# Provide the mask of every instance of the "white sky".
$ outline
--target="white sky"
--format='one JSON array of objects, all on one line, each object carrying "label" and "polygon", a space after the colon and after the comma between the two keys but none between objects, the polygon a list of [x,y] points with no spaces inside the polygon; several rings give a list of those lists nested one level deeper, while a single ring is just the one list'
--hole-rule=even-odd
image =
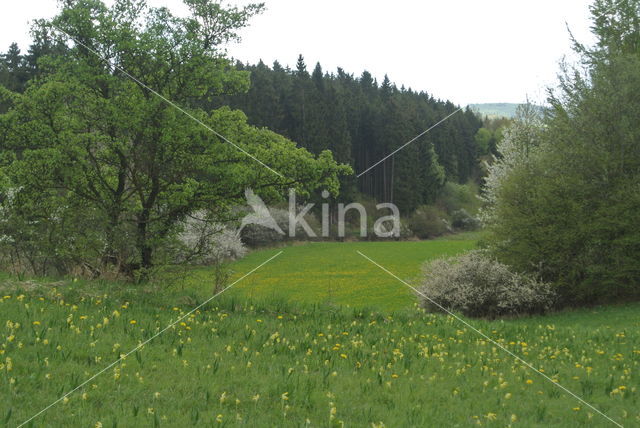
[{"label": "white sky", "polygon": [[[590,43],[592,39],[589,33],[589,0],[441,0],[435,1],[383,0],[265,0],[267,10],[260,16],[254,18],[250,27],[242,32],[242,43],[228,47],[230,55],[244,62],[256,62],[260,59],[270,65],[276,58],[281,64],[294,66],[299,52],[304,55],[309,71],[320,61],[324,71],[334,71],[338,66],[358,76],[365,68],[381,81],[385,73],[397,84],[428,92],[438,98],[451,100],[458,104],[490,102],[523,102],[527,96],[534,101],[543,101],[545,87],[554,83],[559,61],[571,52],[566,23],[580,41]],[[28,24],[31,19],[53,16],[57,9],[57,0],[4,0],[0,12],[0,50],[5,52],[12,41],[17,41],[25,51],[29,43]],[[178,14],[185,13],[181,0],[147,0],[150,4],[167,6]],[[230,3],[245,4],[249,1],[230,0]]]}]

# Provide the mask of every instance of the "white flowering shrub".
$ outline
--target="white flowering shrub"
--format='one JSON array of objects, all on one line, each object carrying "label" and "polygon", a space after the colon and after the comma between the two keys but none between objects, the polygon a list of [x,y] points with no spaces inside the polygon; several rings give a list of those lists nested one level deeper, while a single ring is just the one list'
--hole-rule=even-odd
[{"label": "white flowering shrub", "polygon": [[424,277],[419,296],[421,306],[432,311],[442,310],[438,305],[452,311],[458,311],[467,316],[493,318],[501,316],[542,313],[552,308],[555,301],[555,294],[550,285],[540,281],[531,276],[513,272],[505,265],[490,257],[484,250],[474,250],[457,257],[445,259],[437,259],[426,264],[423,268]]},{"label": "white flowering shrub", "polygon": [[205,213],[199,212],[187,217],[177,238],[180,245],[176,255],[176,262],[181,263],[186,262],[200,264],[216,264],[226,260],[233,260],[241,258],[248,252],[243,244],[237,231],[230,227],[206,218]]},{"label": "white flowering shrub", "polygon": [[540,147],[541,134],[543,130],[539,109],[531,105],[525,104],[518,108],[516,117],[511,125],[504,130],[503,137],[497,144],[497,149],[500,154],[499,158],[494,156],[491,164],[486,164],[487,172],[480,197],[485,206],[480,210],[479,219],[484,225],[490,225],[495,215],[495,206],[498,200],[501,187],[505,179],[514,169],[526,164],[532,156]]}]

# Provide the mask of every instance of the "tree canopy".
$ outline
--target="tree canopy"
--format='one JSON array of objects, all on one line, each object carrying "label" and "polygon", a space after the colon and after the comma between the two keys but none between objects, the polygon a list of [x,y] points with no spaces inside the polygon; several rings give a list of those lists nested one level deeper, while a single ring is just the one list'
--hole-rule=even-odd
[{"label": "tree canopy", "polygon": [[[211,97],[248,90],[249,72],[235,69],[224,55],[224,43],[237,37],[237,33],[263,6],[254,3],[243,8],[226,8],[217,3],[204,0],[184,0],[192,13],[184,18],[174,16],[165,8],[151,8],[142,0],[117,0],[110,8],[98,0],[64,0],[60,13],[54,19],[37,21],[33,32],[41,37],[33,44],[43,52],[31,70],[30,79],[2,89],[2,98],[8,111],[0,117],[0,145],[3,211],[2,233],[15,255],[25,257],[40,274],[51,268],[63,272],[79,263],[97,271],[110,264],[131,275],[145,276],[159,259],[184,218],[197,210],[207,209],[218,217],[228,216],[232,206],[242,201],[244,191],[248,186],[268,200],[280,199],[291,186],[303,195],[320,188],[338,194],[338,176],[350,173],[350,167],[337,164],[329,151],[319,151],[316,157],[286,138],[271,131],[250,126],[244,114],[225,107],[214,110],[202,108]],[[12,71],[29,65],[11,64]],[[18,54],[11,49],[10,61]]]},{"label": "tree canopy", "polygon": [[[506,132],[505,140],[510,146],[503,159],[516,161],[495,170],[489,177],[489,191],[493,193],[493,205],[489,220],[493,236],[493,247],[502,259],[522,270],[532,271],[557,284],[566,302],[579,303],[601,303],[607,299],[640,298],[640,229],[637,222],[640,207],[640,101],[637,95],[640,91],[640,2],[636,0],[618,2],[611,0],[597,0],[592,7],[593,31],[598,42],[592,48],[575,43],[587,71],[566,67],[557,90],[550,92],[549,102],[552,107],[533,132]],[[517,122],[515,130],[533,129]]]}]

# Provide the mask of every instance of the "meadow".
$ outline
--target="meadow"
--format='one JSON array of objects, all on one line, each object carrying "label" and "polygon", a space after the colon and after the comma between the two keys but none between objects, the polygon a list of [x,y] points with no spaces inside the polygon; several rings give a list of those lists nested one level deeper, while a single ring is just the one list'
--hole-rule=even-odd
[{"label": "meadow", "polygon": [[[0,298],[0,426],[17,426],[173,322],[172,327],[24,426],[136,427],[143,426],[372,426],[611,426],[615,425],[450,316],[425,313],[416,307],[406,287],[363,259],[354,250],[360,250],[403,278],[414,280],[424,259],[441,254],[454,254],[475,245],[471,239],[422,242],[318,244],[282,248],[283,254],[198,311],[188,314],[210,290],[205,282],[196,288],[198,277],[206,278],[206,270],[199,270],[182,285],[163,293],[153,289],[105,283],[68,280],[55,282],[3,280]],[[626,427],[640,425],[637,372],[640,361],[640,305],[631,304],[570,311],[514,320],[469,320],[478,329]],[[233,266],[236,278],[269,258],[276,250],[257,251]]]},{"label": "meadow", "polygon": [[[359,251],[377,261],[400,277],[409,280],[414,280],[420,273],[420,267],[424,261],[439,257],[459,254],[476,246],[476,234],[462,234],[454,238],[426,241],[382,242],[348,242],[342,243],[320,242],[256,251],[231,265],[231,280],[236,279],[280,251],[282,255],[260,269],[260,271],[235,285],[228,293],[239,298],[281,300],[299,303],[323,303],[329,305],[343,305],[351,307],[367,307],[390,311],[402,309],[412,305],[415,300],[409,289],[381,271],[360,255]],[[201,292],[203,296],[212,294],[212,276],[210,267],[190,271],[184,288]]]}]

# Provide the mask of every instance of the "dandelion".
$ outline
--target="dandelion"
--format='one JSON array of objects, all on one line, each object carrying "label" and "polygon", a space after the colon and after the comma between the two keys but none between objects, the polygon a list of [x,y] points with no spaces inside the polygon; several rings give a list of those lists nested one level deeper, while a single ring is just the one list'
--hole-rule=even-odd
[{"label": "dandelion", "polygon": [[36,326],[42,325],[41,324],[41,322],[39,321],[33,321],[33,325]]},{"label": "dandelion", "polygon": [[526,382],[526,384],[533,384],[533,380],[529,379],[527,379]]},{"label": "dandelion", "polygon": [[216,422],[221,423],[222,423],[223,419],[223,415],[222,414],[218,414],[216,418]]},{"label": "dandelion", "polygon": [[135,320],[130,320],[130,322],[128,322],[132,325],[134,325],[138,322]]},{"label": "dandelion", "polygon": [[62,401],[65,405],[69,402],[69,398],[66,396],[65,396]]}]

